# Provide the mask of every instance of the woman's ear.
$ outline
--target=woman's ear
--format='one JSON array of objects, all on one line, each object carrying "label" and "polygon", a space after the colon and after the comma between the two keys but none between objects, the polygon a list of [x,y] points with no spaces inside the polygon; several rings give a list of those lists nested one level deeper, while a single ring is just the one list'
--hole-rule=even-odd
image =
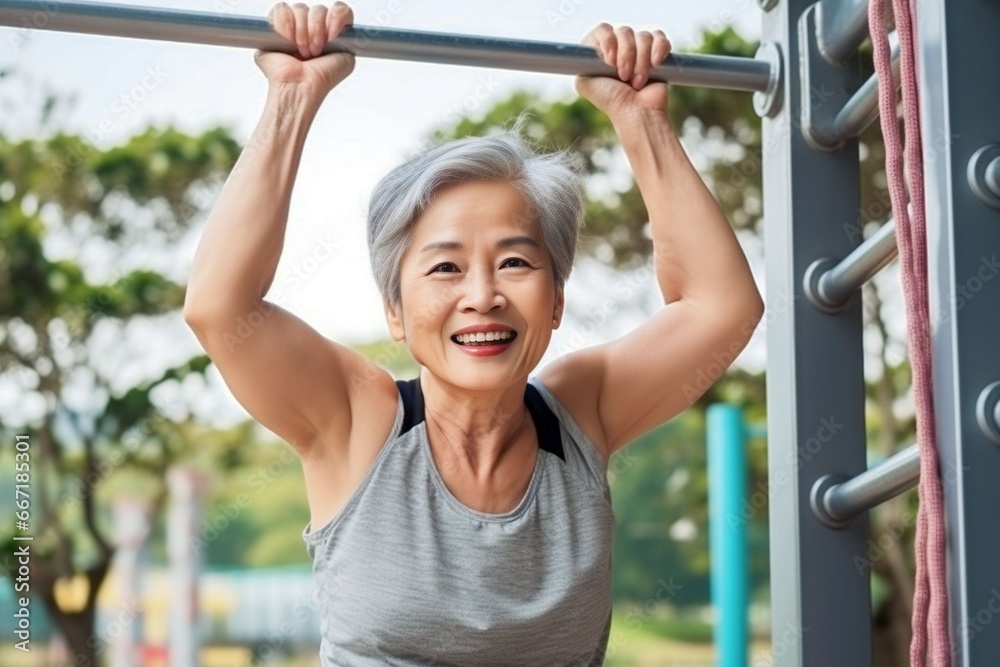
[{"label": "woman's ear", "polygon": [[386,320],[393,340],[399,342],[405,340],[406,336],[405,328],[403,323],[401,309],[384,301],[384,307],[386,316]]},{"label": "woman's ear", "polygon": [[564,296],[564,289],[562,286],[556,289],[555,303],[553,317],[553,328],[555,329],[560,326],[562,317],[564,312],[565,301]]}]

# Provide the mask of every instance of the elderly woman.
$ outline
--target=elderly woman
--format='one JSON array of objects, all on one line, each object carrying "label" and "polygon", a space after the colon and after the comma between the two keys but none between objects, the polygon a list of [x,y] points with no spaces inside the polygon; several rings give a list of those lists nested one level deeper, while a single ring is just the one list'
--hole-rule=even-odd
[{"label": "elderly woman", "polygon": [[[611,617],[611,553],[615,520],[606,476],[609,456],[686,408],[706,389],[699,380],[743,349],[762,314],[762,301],[731,227],[684,152],[665,115],[668,87],[646,79],[671,49],[663,32],[597,25],[585,38],[619,77],[577,77],[575,88],[613,121],[646,203],[664,307],[622,339],[569,353],[531,377],[564,313],[564,283],[571,270],[582,210],[581,181],[560,154],[537,156],[513,134],[461,140],[427,150],[387,174],[373,192],[368,221],[369,251],[392,337],[406,345],[420,366],[419,377],[404,381],[264,299],[279,261],[292,186],[308,128],[328,92],[354,70],[353,55],[319,53],[353,19],[350,7],[339,2],[329,7],[279,3],[268,14],[276,31],[298,45],[299,56],[259,51],[254,55],[269,84],[263,117],[223,189],[197,250],[183,315],[236,397],[254,418],[288,442],[302,461],[311,518],[302,534],[316,574],[323,665],[601,665],[607,650]],[[238,322],[250,321],[253,331],[237,335]]]}]

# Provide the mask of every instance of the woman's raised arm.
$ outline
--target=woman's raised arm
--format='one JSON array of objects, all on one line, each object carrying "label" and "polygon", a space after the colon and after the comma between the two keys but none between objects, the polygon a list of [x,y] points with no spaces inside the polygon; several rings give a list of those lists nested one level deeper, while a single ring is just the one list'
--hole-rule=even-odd
[{"label": "woman's raised arm", "polygon": [[257,51],[254,59],[268,79],[268,91],[262,117],[225,184],[197,248],[185,298],[183,316],[239,401],[255,419],[291,444],[302,455],[318,441],[348,443],[353,399],[374,381],[388,390],[391,377],[358,353],[325,338],[298,317],[263,299],[272,284],[283,245],[291,193],[308,129],[327,93],[353,70],[354,56],[338,53],[316,57],[326,40],[335,38],[354,19],[350,8],[342,4],[326,7],[279,3],[268,15],[277,32],[299,44],[300,56]]},{"label": "woman's raised arm", "polygon": [[602,22],[583,39],[610,65],[618,67],[618,80],[611,77],[577,77],[577,91],[609,116],[616,130],[648,211],[656,277],[666,305],[641,325],[618,340],[576,352],[560,367],[564,382],[589,384],[598,388],[590,403],[597,406],[608,457],[632,440],[687,408],[715,382],[745,346],[763,315],[763,304],[746,258],[725,215],[686,154],[667,117],[668,85],[647,80],[651,66],[660,64],[670,51],[670,43],[663,31],[635,31],[627,26],[614,27]]},{"label": "woman's raised arm", "polygon": [[[220,310],[232,314],[256,306],[270,288],[282,249],[292,189],[309,127],[329,91],[353,70],[354,58],[351,54],[336,53],[313,58],[325,42],[324,35],[333,38],[354,18],[348,5],[336,5],[329,11],[320,5],[309,8],[299,2],[292,8],[285,3],[277,3],[269,13],[269,19],[278,33],[299,44],[301,57],[277,52],[254,52],[255,61],[267,78],[268,88],[262,116],[223,187],[198,246],[189,278],[184,314],[194,322],[217,316]],[[312,51],[311,38],[318,39],[319,46]]]}]

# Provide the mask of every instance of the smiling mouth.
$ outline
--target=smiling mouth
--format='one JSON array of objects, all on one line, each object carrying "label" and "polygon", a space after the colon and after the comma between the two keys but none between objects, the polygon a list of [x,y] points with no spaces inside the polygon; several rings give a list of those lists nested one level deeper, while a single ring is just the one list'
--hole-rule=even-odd
[{"label": "smiling mouth", "polygon": [[459,345],[472,347],[475,346],[486,346],[510,343],[516,339],[517,335],[517,331],[512,331],[507,339],[490,341],[475,341],[467,343],[462,343],[457,340],[455,336],[450,337],[452,341]]}]

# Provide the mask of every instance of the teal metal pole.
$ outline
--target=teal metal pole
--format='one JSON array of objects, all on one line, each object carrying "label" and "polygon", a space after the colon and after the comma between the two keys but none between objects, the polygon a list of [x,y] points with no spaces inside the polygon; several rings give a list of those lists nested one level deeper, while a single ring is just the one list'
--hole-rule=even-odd
[{"label": "teal metal pole", "polygon": [[710,578],[712,603],[715,609],[715,641],[718,667],[746,667],[748,663],[748,552],[746,532],[747,522],[741,511],[746,494],[746,477],[745,430],[740,409],[729,404],[712,404],[707,411],[707,452],[709,487],[709,527],[711,566]]}]

